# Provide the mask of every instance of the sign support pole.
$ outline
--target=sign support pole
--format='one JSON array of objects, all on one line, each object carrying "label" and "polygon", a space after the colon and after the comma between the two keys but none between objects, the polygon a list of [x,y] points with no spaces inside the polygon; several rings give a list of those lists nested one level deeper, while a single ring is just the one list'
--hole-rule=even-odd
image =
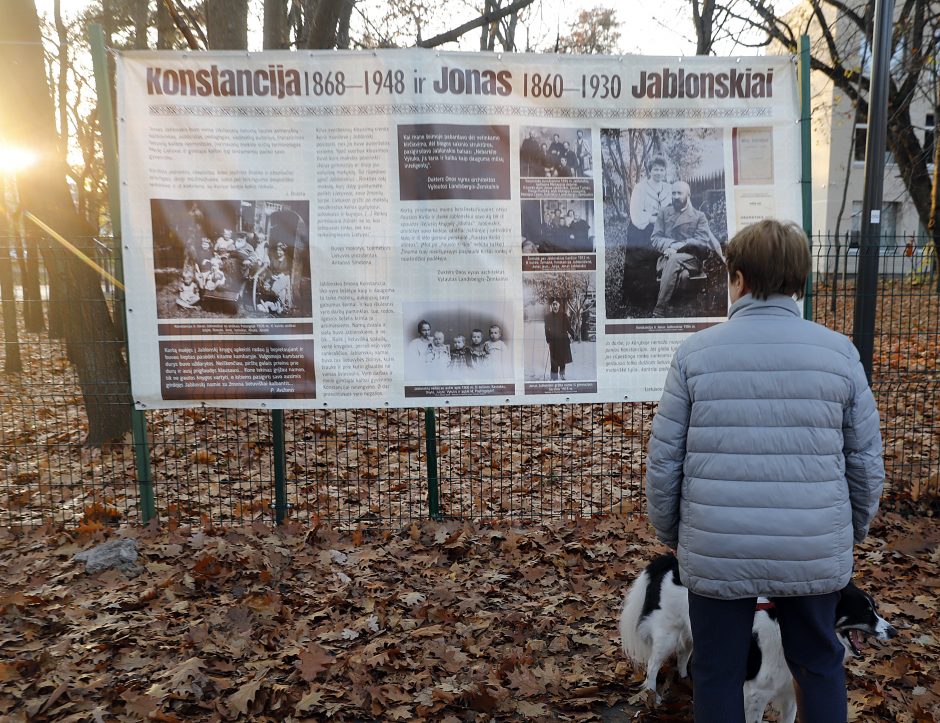
[{"label": "sign support pole", "polygon": [[865,154],[864,188],[853,332],[853,340],[870,384],[872,377],[876,307],[880,253],[881,220],[886,142],[887,102],[892,33],[893,0],[876,0],[874,16],[872,69],[869,98],[867,140]]},{"label": "sign support pole", "polygon": [[428,496],[429,514],[432,519],[440,519],[438,466],[436,428],[436,415],[434,407],[428,407],[424,409],[426,442],[428,485]]},{"label": "sign support pole", "polygon": [[[800,37],[799,73],[801,110],[800,117],[801,139],[801,170],[802,216],[803,229],[809,240],[811,263],[814,263],[812,256],[813,247],[812,238],[812,171],[811,148],[810,67],[810,55],[809,38],[805,34]],[[813,320],[813,270],[812,265],[807,279],[803,303],[804,319]]]},{"label": "sign support pole", "polygon": [[[91,48],[99,109],[98,117],[102,138],[102,146],[108,184],[110,218],[114,243],[113,250],[117,255],[116,274],[123,285],[123,275],[120,203],[120,186],[117,143],[106,50],[102,26],[93,23],[89,28],[89,39]],[[130,410],[141,516],[143,523],[148,523],[157,516],[152,483],[146,418],[143,412],[132,406]],[[120,317],[124,327],[124,339],[128,340],[126,310],[123,294],[119,296]],[[128,354],[128,368],[130,368],[130,354]]]},{"label": "sign support pole", "polygon": [[284,411],[281,409],[271,410],[271,417],[273,441],[273,449],[275,484],[275,499],[274,506],[276,525],[283,525],[290,506],[287,501],[286,486],[286,446],[284,422]]}]

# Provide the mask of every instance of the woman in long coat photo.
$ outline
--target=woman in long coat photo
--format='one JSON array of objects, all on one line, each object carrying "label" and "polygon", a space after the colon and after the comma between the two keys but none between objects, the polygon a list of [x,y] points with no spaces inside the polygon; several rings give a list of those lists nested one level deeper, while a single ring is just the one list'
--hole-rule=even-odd
[{"label": "woman in long coat photo", "polygon": [[551,299],[550,304],[550,310],[546,315],[544,320],[546,341],[549,347],[550,367],[550,380],[565,380],[565,366],[572,362],[572,356],[570,342],[571,331],[570,324],[566,311],[562,307],[558,299]]}]

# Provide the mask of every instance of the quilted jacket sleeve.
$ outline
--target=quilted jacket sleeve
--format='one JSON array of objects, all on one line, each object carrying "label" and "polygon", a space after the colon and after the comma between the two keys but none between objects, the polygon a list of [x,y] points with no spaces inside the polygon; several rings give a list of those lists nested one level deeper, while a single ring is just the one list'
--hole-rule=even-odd
[{"label": "quilted jacket sleeve", "polygon": [[653,422],[647,457],[646,491],[648,516],[659,540],[674,549],[678,542],[679,506],[691,405],[687,383],[677,352],[672,361],[656,416]]},{"label": "quilted jacket sleeve", "polygon": [[847,480],[853,516],[854,539],[857,544],[863,540],[878,509],[885,476],[879,414],[861,363],[856,362],[853,369],[854,397],[852,403],[845,411],[843,424],[844,452]]}]

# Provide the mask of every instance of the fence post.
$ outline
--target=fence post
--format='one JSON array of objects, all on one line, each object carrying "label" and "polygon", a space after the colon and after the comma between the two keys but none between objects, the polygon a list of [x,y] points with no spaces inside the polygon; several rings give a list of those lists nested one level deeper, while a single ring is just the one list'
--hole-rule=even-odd
[{"label": "fence post", "polygon": [[[98,119],[102,137],[102,147],[108,186],[110,218],[115,249],[122,258],[120,226],[120,188],[117,141],[115,129],[106,50],[102,26],[93,23],[89,28],[89,38],[92,55],[98,102]],[[132,405],[130,410],[135,461],[140,498],[139,503],[143,522],[146,523],[157,516],[152,483],[146,420],[144,413]],[[119,303],[121,311],[120,318],[123,323],[125,344],[127,339],[126,305],[122,294]],[[124,283],[123,264],[118,264],[115,270],[119,280]],[[130,356],[128,352],[128,367],[130,369]]]},{"label": "fence post", "polygon": [[804,34],[800,38],[800,58],[799,62],[801,119],[801,170],[802,216],[803,229],[809,241],[811,265],[810,272],[807,278],[803,302],[804,318],[813,320],[813,265],[815,261],[812,255],[813,247],[812,238],[812,181],[810,83],[810,49],[808,36]]},{"label": "fence post", "polygon": [[282,525],[291,506],[287,501],[286,486],[286,446],[284,424],[284,411],[280,409],[271,411],[271,418],[273,438],[273,447],[275,482],[275,501],[272,506],[275,512],[275,520],[277,525]]},{"label": "fence post", "polygon": [[429,514],[432,519],[440,519],[439,498],[438,463],[437,454],[436,421],[436,415],[433,407],[428,407],[424,409],[426,442],[428,485],[428,494]]},{"label": "fence post", "polygon": [[835,259],[834,270],[832,278],[830,311],[834,319],[836,312],[839,281],[840,263],[841,247],[839,235],[833,236],[835,243]]}]

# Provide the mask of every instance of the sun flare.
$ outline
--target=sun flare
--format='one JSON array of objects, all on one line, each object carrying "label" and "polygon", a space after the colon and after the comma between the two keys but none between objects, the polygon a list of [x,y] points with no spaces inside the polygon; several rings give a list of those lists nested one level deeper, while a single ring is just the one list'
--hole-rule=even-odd
[{"label": "sun flare", "polygon": [[0,143],[0,174],[15,174],[30,166],[35,163],[37,157],[36,153],[28,149],[20,147],[7,145]]}]

